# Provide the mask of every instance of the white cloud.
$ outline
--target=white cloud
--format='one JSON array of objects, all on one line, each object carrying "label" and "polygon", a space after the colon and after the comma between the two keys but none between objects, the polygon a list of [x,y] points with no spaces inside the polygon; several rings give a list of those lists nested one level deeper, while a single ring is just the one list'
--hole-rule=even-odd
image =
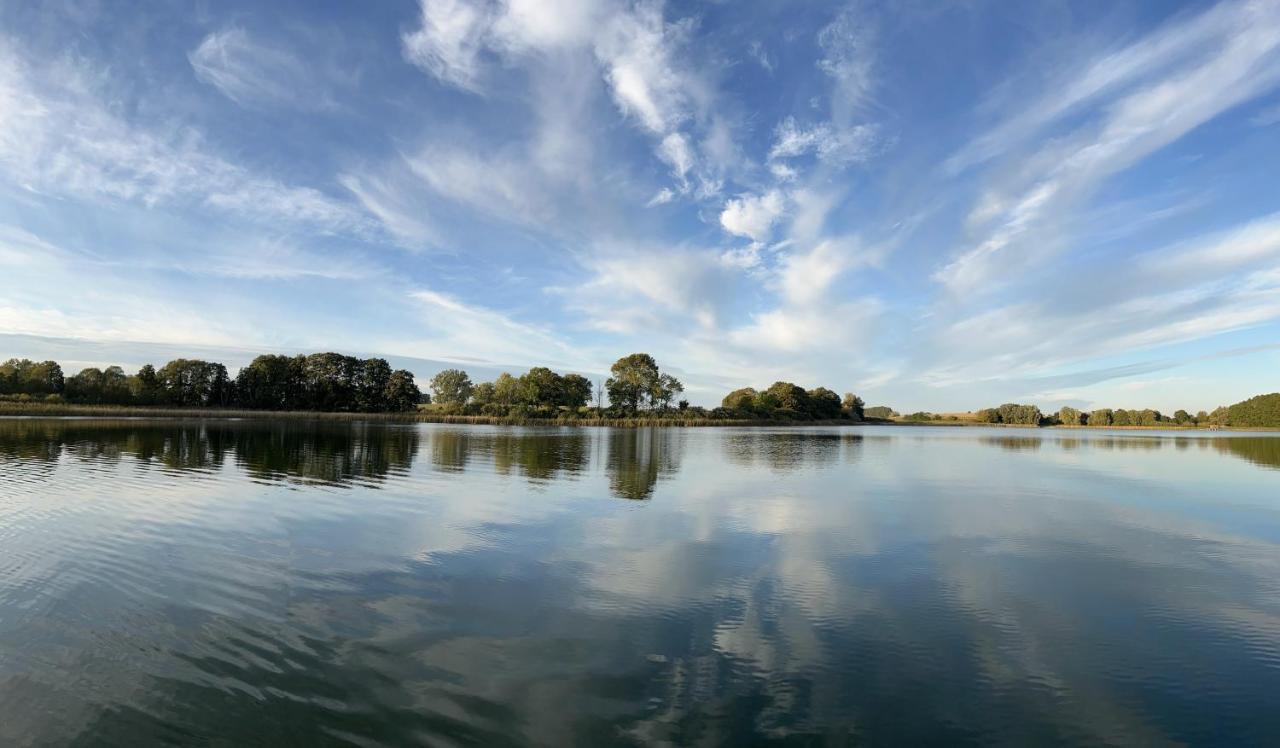
[{"label": "white cloud", "polygon": [[780,301],[775,308],[752,316],[750,324],[730,330],[729,341],[740,348],[807,354],[811,360],[827,358],[832,353],[849,350],[852,345],[869,343],[871,322],[882,310],[882,303],[872,296],[851,297],[848,293],[836,293],[835,283],[849,271],[875,260],[874,254],[863,248],[855,236],[835,239],[825,239],[804,250],[786,252],[776,265],[770,283],[779,291]]},{"label": "white cloud", "polygon": [[544,226],[548,225],[556,210],[539,175],[525,162],[504,152],[482,155],[455,145],[451,147],[430,146],[406,160],[410,170],[427,184],[436,194],[483,212],[509,221]]},{"label": "white cloud", "polygon": [[[1105,268],[1090,263],[1046,280],[1047,286],[1026,289],[1033,300],[1017,301],[959,316],[921,341],[930,362],[913,365],[921,380],[937,386],[954,386],[988,379],[1035,375],[1100,356],[1131,354],[1167,345],[1181,344],[1280,320],[1280,276],[1273,264],[1280,255],[1280,217],[1270,215],[1197,240],[1153,250],[1124,263],[1108,262]],[[1102,288],[1084,291],[1089,282],[1105,277]]]},{"label": "white cloud", "polygon": [[245,106],[286,106],[308,110],[323,109],[333,105],[327,94],[299,59],[283,49],[256,41],[241,28],[231,28],[209,34],[187,57],[198,79],[214,87],[231,100]]},{"label": "white cloud", "polygon": [[758,41],[752,41],[748,47],[748,55],[753,59],[767,72],[771,74],[775,71],[775,65],[764,46]]},{"label": "white cloud", "polygon": [[[619,112],[657,139],[656,156],[669,165],[682,193],[689,193],[689,176],[699,160],[692,141],[681,128],[690,120],[695,101],[705,97],[705,87],[692,70],[678,63],[677,52],[691,29],[689,22],[666,23],[660,2],[641,1],[623,5],[603,0],[568,0],[550,12],[545,4],[529,0],[490,2],[458,0],[421,0],[421,27],[402,37],[405,58],[443,82],[476,93],[482,92],[486,53],[526,67],[530,55],[548,55],[570,49],[589,52]],[[715,178],[699,173],[697,196],[708,197],[720,191]],[[722,156],[727,150],[722,133],[713,132],[707,143]]]},{"label": "white cloud", "polygon": [[421,27],[402,36],[403,51],[407,60],[445,82],[463,89],[478,90],[480,67],[479,59],[491,21],[484,7],[465,0],[420,0]]},{"label": "white cloud", "polygon": [[720,215],[721,226],[729,233],[751,239],[757,242],[768,241],[773,225],[786,213],[786,201],[784,195],[778,190],[772,190],[761,195],[743,195],[727,201]]},{"label": "white cloud", "polygon": [[818,67],[832,77],[836,83],[833,117],[837,122],[844,121],[852,109],[862,104],[874,88],[875,40],[874,29],[867,18],[852,5],[843,9],[832,22],[820,31],[817,40],[824,54],[817,62]]},{"label": "white cloud", "polygon": [[615,15],[595,43],[596,54],[605,69],[605,75],[619,109],[636,118],[651,132],[660,135],[673,131],[686,117],[686,92],[689,82],[672,60],[671,46],[681,35],[681,27],[671,27],[663,22],[661,4],[643,3],[636,6],[632,12]]},{"label": "white cloud", "polygon": [[[1087,197],[1106,178],[1129,167],[1228,110],[1280,84],[1280,9],[1268,4],[1241,4],[1208,12],[1152,39],[1141,40],[1118,55],[1141,59],[1126,75],[1150,74],[1140,84],[1136,81],[1066,135],[1053,138],[1010,171],[1000,186],[987,190],[971,215],[972,224],[992,224],[985,234],[933,276],[955,292],[990,290],[1024,269],[1051,256],[1065,243],[1058,225],[1070,226],[1070,209]],[[1082,84],[1081,101],[1113,88],[1108,79]],[[1050,107],[1033,115],[1015,116],[1013,122],[1059,117],[1067,110]],[[1187,37],[1196,43],[1157,43]],[[1097,67],[1089,67],[1086,75],[1098,76]]]},{"label": "white cloud", "polygon": [[564,295],[571,307],[587,313],[586,325],[599,329],[626,334],[678,329],[692,320],[702,328],[713,326],[718,317],[720,302],[731,293],[732,280],[714,253],[699,250],[641,247],[610,248],[601,246],[599,256],[583,259],[590,275],[587,280],[572,289],[550,289]]},{"label": "white cloud", "polygon": [[417,356],[454,361],[477,360],[499,364],[530,362],[557,364],[579,361],[581,357],[572,347],[548,330],[516,320],[492,309],[467,304],[451,296],[427,289],[410,292],[410,299],[423,310],[419,325],[427,331],[427,336],[390,343],[395,349]]},{"label": "white cloud", "polygon": [[664,187],[657,192],[646,204],[647,207],[653,207],[669,203],[676,197],[675,193],[669,188]]},{"label": "white cloud", "polygon": [[658,148],[658,153],[661,159],[670,165],[672,169],[672,176],[682,185],[687,183],[686,175],[694,167],[694,157],[687,139],[679,133],[669,133],[661,142]]},{"label": "white cloud", "polygon": [[0,108],[0,160],[6,180],[22,188],[46,195],[111,198],[152,206],[167,204],[182,206],[203,205],[250,220],[289,224],[322,232],[365,233],[373,227],[366,217],[353,207],[310,187],[292,186],[230,162],[209,151],[198,132],[184,127],[139,124],[121,118],[94,95],[95,81],[82,67],[65,62],[47,66],[36,75],[0,40]]},{"label": "white cloud", "polygon": [[869,260],[869,255],[863,252],[855,238],[827,239],[819,242],[809,251],[788,253],[780,263],[779,273],[780,287],[786,302],[798,305],[812,304],[823,299],[830,290],[832,285],[843,273]]},{"label": "white cloud", "polygon": [[1151,254],[1145,259],[1152,272],[1162,276],[1195,274],[1201,277],[1206,273],[1220,273],[1246,264],[1280,259],[1280,212],[1253,221],[1208,238],[1195,241],[1180,249],[1159,251]]},{"label": "white cloud", "polygon": [[1048,86],[1038,80],[1037,87],[1050,92],[1034,97],[1032,104],[976,139],[948,160],[946,168],[953,173],[989,159],[1017,145],[1052,123],[1107,95],[1120,93],[1150,77],[1197,56],[1215,51],[1223,41],[1249,25],[1248,9],[1235,2],[1223,2],[1191,19],[1178,19],[1126,46],[1100,54],[1073,66],[1062,74],[1062,79]]},{"label": "white cloud", "polygon": [[825,122],[806,128],[799,125],[794,118],[789,116],[782,121],[775,130],[775,141],[768,154],[770,160],[784,159],[814,153],[823,162],[840,166],[867,160],[877,151],[878,129],[875,125],[865,124],[839,129]]},{"label": "white cloud", "polygon": [[850,351],[857,350],[869,343],[872,324],[882,307],[874,298],[857,301],[818,306],[784,306],[752,316],[750,324],[730,330],[729,339],[732,344],[742,349],[774,353],[833,355],[847,359]]},{"label": "white cloud", "polygon": [[423,203],[422,194],[403,178],[396,180],[374,175],[349,173],[339,176],[338,182],[351,193],[367,211],[378,219],[386,230],[396,237],[405,248],[416,249],[440,243],[439,235]]},{"label": "white cloud", "polygon": [[543,0],[505,0],[493,26],[495,36],[510,50],[538,49],[543,50],[582,44],[596,32],[606,9],[606,4],[600,0],[557,0],[552,8]]}]

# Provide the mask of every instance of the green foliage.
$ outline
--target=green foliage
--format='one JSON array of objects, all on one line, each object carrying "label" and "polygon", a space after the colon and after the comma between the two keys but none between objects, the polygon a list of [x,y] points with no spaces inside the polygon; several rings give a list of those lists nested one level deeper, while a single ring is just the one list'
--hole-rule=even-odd
[{"label": "green foliage", "polygon": [[995,408],[990,408],[978,411],[976,415],[976,421],[984,423],[998,423],[1020,425],[1039,425],[1044,418],[1039,408],[1033,405],[1024,405],[1012,403],[1007,403]]},{"label": "green foliage", "polygon": [[1077,409],[1067,406],[1063,406],[1059,411],[1057,415],[1059,423],[1063,425],[1073,426],[1077,426],[1081,425],[1084,415]]},{"label": "green foliage", "polygon": [[730,411],[748,414],[754,412],[755,402],[759,394],[753,387],[744,387],[731,392],[722,399],[722,407]]},{"label": "green foliage", "polygon": [[1131,415],[1134,421],[1134,425],[1143,426],[1157,426],[1164,419],[1158,411],[1150,409],[1145,409],[1141,411],[1136,411]]},{"label": "green foliage", "polygon": [[307,356],[290,357],[282,355],[260,355],[238,372],[236,379],[237,398],[241,406],[254,409],[283,410],[303,409],[306,400],[305,387],[307,364]]},{"label": "green foliage", "polygon": [[593,387],[592,382],[584,376],[574,373],[564,375],[562,380],[561,399],[559,404],[575,410],[586,406],[591,401]]},{"label": "green foliage", "polygon": [[809,413],[809,402],[808,393],[802,388],[790,382],[777,381],[764,392],[771,400],[774,408],[784,409],[800,413]]},{"label": "green foliage", "polygon": [[928,412],[918,411],[917,412],[911,413],[903,417],[903,420],[910,422],[926,422],[934,420],[934,415]]},{"label": "green foliage", "polygon": [[369,358],[360,363],[356,366],[353,378],[355,390],[355,410],[362,412],[381,412],[389,409],[398,410],[408,410],[416,406],[417,396],[413,400],[413,404],[408,408],[389,408],[389,390],[393,372],[386,360],[379,358]]},{"label": "green foliage", "polygon": [[160,387],[158,378],[155,368],[150,364],[145,364],[139,369],[138,373],[129,379],[129,385],[132,402],[136,404],[148,405],[158,403],[160,396]]},{"label": "green foliage", "polygon": [[494,383],[490,382],[482,382],[473,386],[471,398],[472,403],[482,408],[496,404],[496,387]]},{"label": "green foliage", "polygon": [[1180,425],[1185,425],[1193,422],[1193,417],[1185,410],[1180,409],[1175,412],[1173,418],[1174,422]]},{"label": "green foliage", "polygon": [[741,388],[731,392],[723,398],[721,407],[712,412],[723,417],[805,421],[812,420],[835,420],[843,418],[861,420],[863,403],[860,398],[847,394],[843,402],[837,393],[825,387],[818,387],[807,391],[792,383],[779,381],[762,392],[750,387]]},{"label": "green foliage", "polygon": [[864,408],[863,412],[864,418],[886,419],[890,419],[900,415],[894,410],[887,406],[874,406]]},{"label": "green foliage", "polygon": [[189,407],[225,406],[231,404],[231,388],[225,365],[194,359],[177,359],[167,364],[156,373],[163,401],[168,404]]},{"label": "green foliage", "polygon": [[58,363],[53,361],[34,362],[28,359],[20,359],[12,358],[0,365],[0,394],[50,395],[63,393],[65,384],[63,372]]},{"label": "green foliage", "polygon": [[519,378],[514,377],[508,373],[501,374],[495,382],[483,382],[472,387],[469,412],[488,415],[530,417],[539,416],[558,416],[563,408],[575,413],[589,402],[592,392],[592,382],[579,374],[561,375],[545,367],[535,367]]},{"label": "green foliage", "polygon": [[669,408],[672,400],[684,391],[684,385],[673,376],[665,373],[660,375],[656,384],[649,394],[651,403],[664,410]]},{"label": "green foliage", "polygon": [[663,375],[653,357],[645,353],[634,353],[617,360],[611,367],[611,376],[605,383],[611,407],[625,414],[635,414],[642,406],[667,406],[675,395],[683,391],[683,385],[672,377]]},{"label": "green foliage", "polygon": [[819,387],[807,391],[806,396],[808,404],[808,415],[815,420],[836,420],[842,416],[842,402],[839,395],[831,390],[823,387]]},{"label": "green foliage", "polygon": [[1237,427],[1280,427],[1280,392],[1257,396],[1230,406],[1227,410],[1227,420],[1229,425]]},{"label": "green foliage", "polygon": [[388,411],[399,412],[415,410],[422,397],[422,394],[415,382],[414,376],[411,372],[404,369],[392,371],[388,377],[384,390],[384,409]]},{"label": "green foliage", "polygon": [[518,402],[528,406],[543,406],[554,407],[560,403],[562,399],[563,378],[547,367],[534,367],[519,378],[518,395]]},{"label": "green foliage", "polygon": [[853,393],[847,392],[844,396],[841,405],[841,409],[845,416],[855,421],[862,421],[866,417],[864,400]]},{"label": "green foliage", "polygon": [[520,401],[521,393],[521,381],[505,371],[494,381],[494,390],[493,403],[508,407],[515,405]]},{"label": "green foliage", "polygon": [[434,394],[434,402],[449,405],[465,405],[471,396],[473,387],[472,383],[466,372],[458,369],[447,369],[437,373],[430,382],[430,386]]}]

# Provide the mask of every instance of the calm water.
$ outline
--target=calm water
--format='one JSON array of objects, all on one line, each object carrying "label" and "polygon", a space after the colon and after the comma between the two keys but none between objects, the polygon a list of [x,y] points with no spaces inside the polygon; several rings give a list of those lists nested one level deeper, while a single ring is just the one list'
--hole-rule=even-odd
[{"label": "calm water", "polygon": [[425,745],[1074,744],[1280,744],[1280,437],[932,428],[575,430],[248,421],[0,420],[0,745],[287,744]]}]

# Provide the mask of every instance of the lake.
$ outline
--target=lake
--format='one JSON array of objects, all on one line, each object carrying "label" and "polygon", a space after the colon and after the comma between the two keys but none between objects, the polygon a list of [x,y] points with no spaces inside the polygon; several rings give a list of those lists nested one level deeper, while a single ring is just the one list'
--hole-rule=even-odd
[{"label": "lake", "polygon": [[1280,438],[1268,435],[933,427],[556,429],[274,420],[0,419],[0,745],[136,745],[155,743],[249,745],[920,745],[1280,744]]}]

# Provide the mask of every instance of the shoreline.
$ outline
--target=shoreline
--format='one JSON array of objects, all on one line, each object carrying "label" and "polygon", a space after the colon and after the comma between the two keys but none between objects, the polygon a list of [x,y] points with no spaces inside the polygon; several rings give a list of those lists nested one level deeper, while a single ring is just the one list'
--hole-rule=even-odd
[{"label": "shoreline", "polygon": [[985,423],[970,421],[910,421],[875,419],[859,421],[838,420],[800,421],[761,419],[676,418],[659,416],[554,418],[518,418],[478,415],[445,415],[416,412],[381,413],[318,411],[274,411],[208,408],[184,408],[149,406],[74,405],[13,404],[0,402],[0,418],[109,418],[132,419],[204,419],[370,421],[390,423],[430,423],[456,425],[472,425],[639,428],[644,427],[749,427],[864,426],[972,428],[1085,430],[1100,431],[1251,432],[1279,432],[1277,427],[1210,427],[1170,425],[1150,426],[1073,426],[1057,424],[1038,426],[1025,424]]}]

